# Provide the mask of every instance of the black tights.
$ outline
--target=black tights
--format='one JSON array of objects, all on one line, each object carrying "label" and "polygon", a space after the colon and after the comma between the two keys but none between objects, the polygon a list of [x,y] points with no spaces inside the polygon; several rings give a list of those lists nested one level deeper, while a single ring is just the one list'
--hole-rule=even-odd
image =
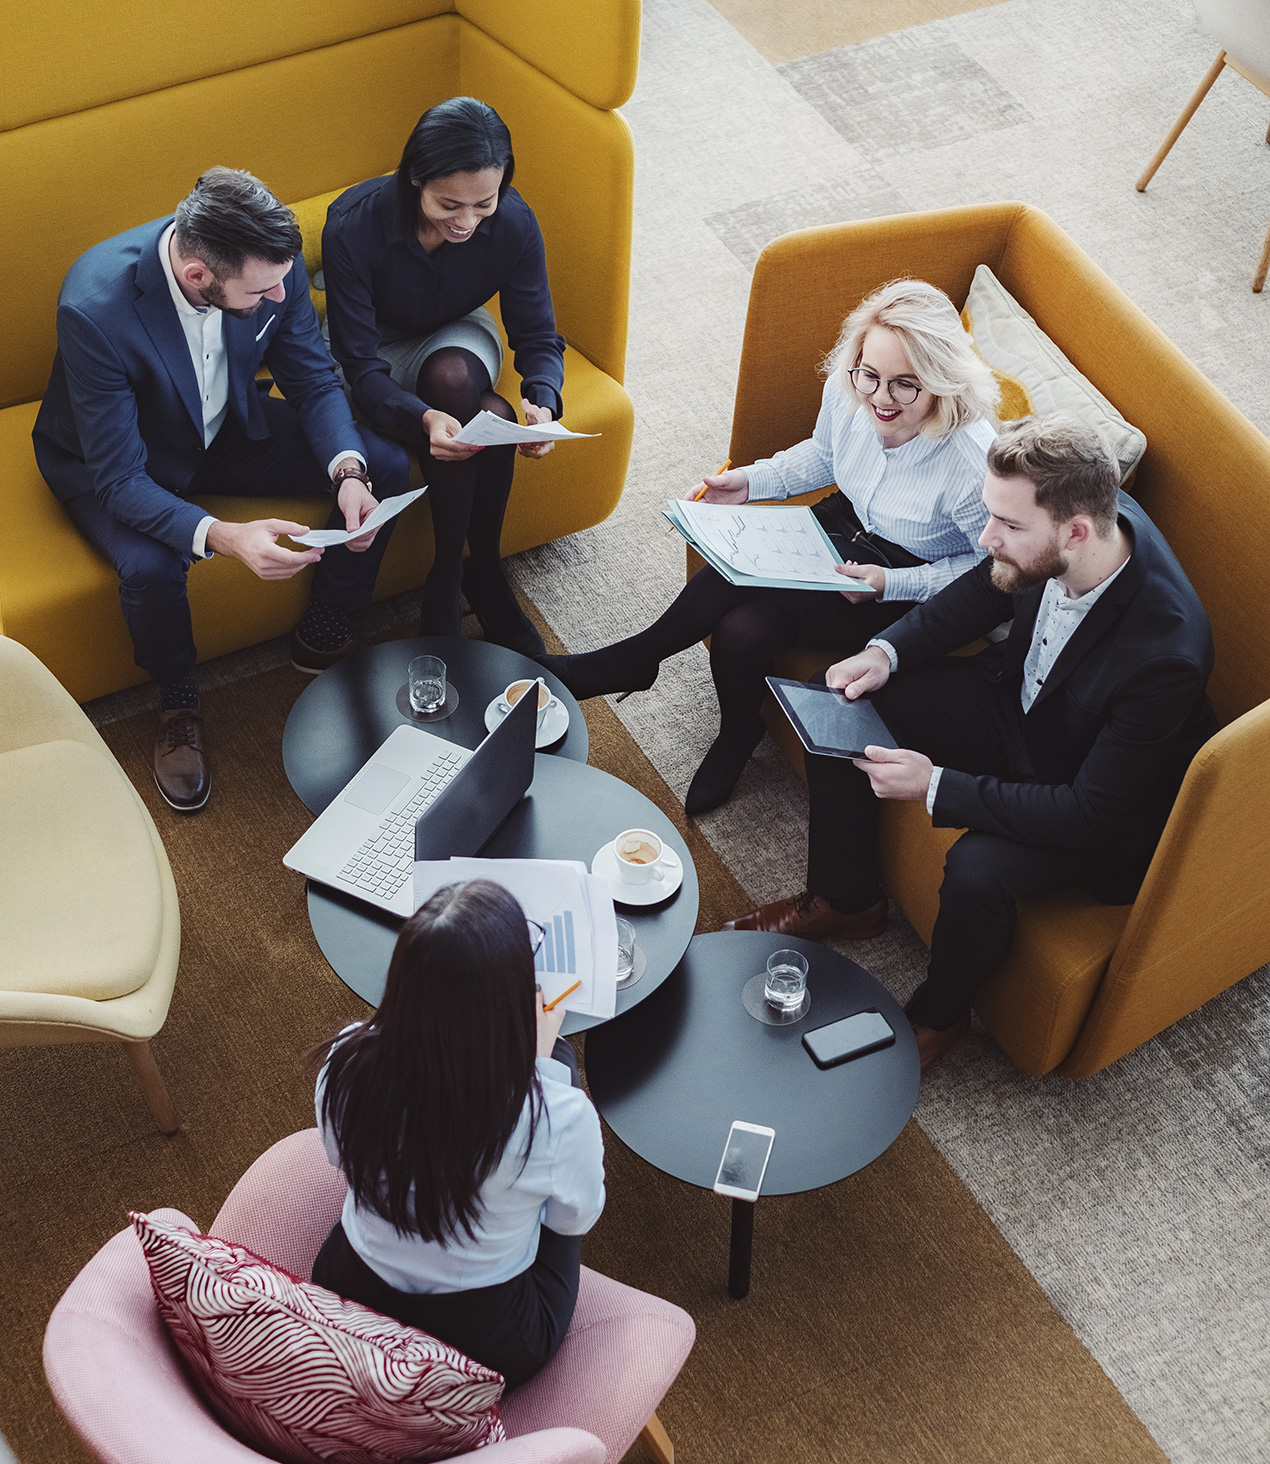
[{"label": "black tights", "polygon": [[[515,447],[511,445],[487,447],[462,461],[443,462],[432,456],[425,437],[419,451],[420,466],[427,485],[435,538],[435,557],[424,588],[420,633],[457,636],[460,632],[460,592],[463,587],[483,621],[517,617],[514,597],[502,574],[500,549],[501,529],[513,478]],[[494,391],[487,369],[477,355],[460,347],[445,347],[429,356],[418,373],[417,393],[424,402],[465,424],[482,409],[514,422],[516,414],[510,404]],[[465,541],[471,552],[466,573],[462,561]]]},{"label": "black tights", "polygon": [[741,588],[731,584],[709,566],[697,572],[659,619],[643,631],[601,651],[571,658],[571,687],[575,695],[591,695],[596,690],[622,689],[622,676],[632,686],[649,679],[658,662],[710,636],[710,666],[719,698],[722,737],[740,742],[757,738],[761,726],[760,709],[767,690],[764,676],[771,674],[779,651],[792,645],[824,647],[844,656],[852,653],[912,608],[908,602],[865,602],[854,605],[832,592]]}]

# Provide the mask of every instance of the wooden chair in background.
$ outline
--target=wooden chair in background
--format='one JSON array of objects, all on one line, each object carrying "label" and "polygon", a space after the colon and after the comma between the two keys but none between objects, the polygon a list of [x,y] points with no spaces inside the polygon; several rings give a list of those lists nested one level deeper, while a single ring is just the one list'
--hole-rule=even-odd
[{"label": "wooden chair in background", "polygon": [[[1199,27],[1223,47],[1152,160],[1135,184],[1137,191],[1143,192],[1223,70],[1228,66],[1270,97],[1270,7],[1262,0],[1194,0]],[[1270,234],[1268,230],[1252,287],[1253,292],[1262,292],[1270,264]],[[1268,126],[1265,140],[1270,144],[1270,130]]]}]

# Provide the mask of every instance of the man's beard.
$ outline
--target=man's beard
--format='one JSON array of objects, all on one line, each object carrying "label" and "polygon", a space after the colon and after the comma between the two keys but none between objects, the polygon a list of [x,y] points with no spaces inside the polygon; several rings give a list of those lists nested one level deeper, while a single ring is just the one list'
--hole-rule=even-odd
[{"label": "man's beard", "polygon": [[1042,584],[1052,578],[1059,578],[1068,570],[1069,562],[1052,543],[1047,550],[1035,560],[1026,566],[993,550],[992,582],[995,588],[1006,593],[1016,594]]},{"label": "man's beard", "polygon": [[246,309],[229,307],[225,302],[225,292],[220,280],[213,279],[208,285],[201,287],[199,293],[206,304],[219,309],[225,314],[236,318],[249,319],[255,315],[263,302],[263,298],[254,305]]}]

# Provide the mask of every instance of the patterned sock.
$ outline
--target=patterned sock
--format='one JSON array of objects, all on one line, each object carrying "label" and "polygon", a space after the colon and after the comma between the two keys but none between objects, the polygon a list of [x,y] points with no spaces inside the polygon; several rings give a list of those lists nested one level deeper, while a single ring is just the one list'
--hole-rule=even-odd
[{"label": "patterned sock", "polygon": [[299,638],[314,650],[326,652],[337,650],[348,638],[351,627],[351,612],[345,607],[334,605],[313,596],[296,629]]},{"label": "patterned sock", "polygon": [[188,678],[182,681],[159,684],[161,711],[169,711],[183,709],[197,709],[199,702],[199,691],[197,683]]}]

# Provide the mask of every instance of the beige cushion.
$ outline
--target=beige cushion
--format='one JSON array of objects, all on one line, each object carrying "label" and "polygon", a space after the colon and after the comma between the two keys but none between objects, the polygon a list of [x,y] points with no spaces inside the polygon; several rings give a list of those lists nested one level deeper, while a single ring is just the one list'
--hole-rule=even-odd
[{"label": "beige cushion", "polygon": [[133,793],[113,759],[78,741],[52,741],[0,754],[0,989],[107,1000],[135,991],[151,978],[158,956],[162,922],[162,893],[152,840]]},{"label": "beige cushion", "polygon": [[1100,429],[1121,465],[1121,482],[1126,484],[1146,449],[1145,435],[1126,420],[1107,399],[1073,365],[985,265],[978,266],[962,314],[962,323],[993,372],[1002,391],[998,417],[1004,422],[1028,415],[1064,411]]}]

